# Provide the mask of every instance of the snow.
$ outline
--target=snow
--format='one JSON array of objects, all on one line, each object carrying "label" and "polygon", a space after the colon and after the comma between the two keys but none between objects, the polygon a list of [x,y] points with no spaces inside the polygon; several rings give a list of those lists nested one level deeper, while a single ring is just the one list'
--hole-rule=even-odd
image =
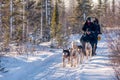
[{"label": "snow", "polygon": [[[108,54],[109,56],[109,54],[106,41],[105,38],[105,36],[102,36],[102,40],[99,42],[97,51],[97,55],[92,57],[91,59],[87,60],[85,60],[83,64],[81,64],[77,67],[70,67],[68,64],[64,69],[62,66],[62,49],[54,49],[47,47],[49,46],[49,42],[40,44],[40,45],[35,47],[37,47],[37,52],[31,55],[22,55],[16,56],[6,55],[5,57],[1,57],[1,62],[2,66],[4,66],[6,71],[9,71],[5,73],[0,72],[0,80],[111,80],[115,77],[114,76],[113,70],[110,64]],[[81,35],[74,35],[76,36],[71,35],[74,37],[71,37],[71,41],[75,41],[79,42],[80,36]],[[45,49],[40,49],[43,48]]]}]

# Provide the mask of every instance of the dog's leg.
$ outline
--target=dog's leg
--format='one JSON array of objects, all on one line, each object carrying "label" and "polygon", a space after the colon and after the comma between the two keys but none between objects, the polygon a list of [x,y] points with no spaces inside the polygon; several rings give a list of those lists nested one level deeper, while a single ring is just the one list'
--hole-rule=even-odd
[{"label": "dog's leg", "polygon": [[92,50],[91,48],[89,52],[90,54],[90,59],[92,56]]},{"label": "dog's leg", "polygon": [[81,56],[80,64],[81,63],[82,65],[84,57],[82,53]]},{"label": "dog's leg", "polygon": [[74,66],[75,68],[77,64],[77,57],[75,57]]},{"label": "dog's leg", "polygon": [[80,63],[82,64],[84,59],[84,55],[85,55],[81,50],[80,57]]},{"label": "dog's leg", "polygon": [[70,64],[70,57],[68,57],[68,64]]},{"label": "dog's leg", "polygon": [[94,43],[94,47],[93,50],[94,48],[93,52],[94,50],[94,55],[96,55],[95,50],[96,52],[96,45]]},{"label": "dog's leg", "polygon": [[79,60],[80,64],[82,64],[84,59],[85,53],[83,49],[83,45],[82,48],[79,49]]},{"label": "dog's leg", "polygon": [[78,64],[81,64],[81,51],[79,51],[79,57],[78,55],[79,60],[78,58]]},{"label": "dog's leg", "polygon": [[88,60],[88,51],[86,49],[86,57]]},{"label": "dog's leg", "polygon": [[83,53],[80,53],[80,64],[82,64],[83,60]]},{"label": "dog's leg", "polygon": [[65,67],[65,58],[63,56],[63,67]]},{"label": "dog's leg", "polygon": [[77,59],[77,64],[78,66],[80,62],[80,58],[78,54]]},{"label": "dog's leg", "polygon": [[77,52],[77,66],[79,63],[79,54],[80,54],[78,50]]},{"label": "dog's leg", "polygon": [[77,54],[76,59],[76,67],[78,67],[79,63],[79,56]]},{"label": "dog's leg", "polygon": [[73,57],[71,57],[71,68],[73,65]]}]

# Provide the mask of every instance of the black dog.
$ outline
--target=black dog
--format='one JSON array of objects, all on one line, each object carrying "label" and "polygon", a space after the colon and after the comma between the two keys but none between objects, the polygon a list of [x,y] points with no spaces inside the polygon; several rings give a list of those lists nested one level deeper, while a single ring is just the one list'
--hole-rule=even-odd
[{"label": "black dog", "polygon": [[82,45],[76,46],[80,49],[84,48],[82,46]]},{"label": "black dog", "polygon": [[70,52],[69,49],[64,50],[63,48],[63,56],[64,54],[66,58],[67,57],[70,56]]},{"label": "black dog", "polygon": [[63,63],[63,67],[65,67],[65,60],[68,59],[68,63],[70,63],[70,50],[68,49],[64,50],[63,48],[63,51],[62,54],[63,52],[62,57]]}]

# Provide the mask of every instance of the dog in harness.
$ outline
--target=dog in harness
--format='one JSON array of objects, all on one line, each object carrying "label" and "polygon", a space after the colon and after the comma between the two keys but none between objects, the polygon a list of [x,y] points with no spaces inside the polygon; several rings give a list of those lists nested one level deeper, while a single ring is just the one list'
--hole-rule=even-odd
[{"label": "dog in harness", "polygon": [[72,45],[70,52],[72,53],[70,54],[71,60],[71,68],[72,66],[76,67],[79,63],[79,56],[78,49],[75,43],[76,42],[72,42],[71,46]]},{"label": "dog in harness", "polygon": [[89,42],[85,42],[85,49],[87,60],[90,56],[91,59],[92,53],[92,47],[90,43]]},{"label": "dog in harness", "polygon": [[62,54],[63,52],[62,56],[63,66],[64,68],[66,66],[65,61],[67,59],[69,65],[70,61],[70,49],[66,49],[65,51],[64,48]]},{"label": "dog in harness", "polygon": [[71,48],[67,49],[63,49],[62,56],[63,67],[67,66],[66,65],[66,60],[69,62],[67,63],[71,65],[72,68],[74,66],[75,67],[80,63],[84,62],[83,61],[84,55],[82,51],[82,46],[81,45],[77,46],[74,41],[73,43],[72,41],[71,46]]},{"label": "dog in harness", "polygon": [[80,46],[77,46],[77,50],[79,55],[79,63],[81,64],[83,62],[84,56],[83,49],[82,45],[78,45]]}]

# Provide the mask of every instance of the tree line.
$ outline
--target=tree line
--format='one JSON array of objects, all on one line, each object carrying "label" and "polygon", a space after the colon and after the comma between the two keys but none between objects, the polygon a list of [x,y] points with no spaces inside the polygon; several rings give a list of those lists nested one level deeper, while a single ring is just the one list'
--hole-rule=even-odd
[{"label": "tree line", "polygon": [[[70,0],[69,3],[70,7],[66,7],[65,0],[21,0],[1,0],[0,3],[0,37],[1,35],[0,41],[4,42],[5,46],[7,46],[11,41],[15,41],[19,43],[22,43],[28,41],[28,38],[29,34],[36,35],[34,36],[39,37],[40,41],[42,38],[42,41],[50,41],[51,39],[55,39],[59,44],[60,45],[65,43],[62,43],[66,40],[68,35],[76,33],[81,33],[81,29],[85,20],[88,16],[96,17],[99,19],[101,27],[112,27],[119,26],[120,8],[119,6],[120,2],[116,2],[116,0],[112,0],[111,4],[109,1],[110,0],[96,0],[99,2],[95,4],[94,5],[92,0]],[[119,4],[117,4],[115,3],[119,3]]]}]

